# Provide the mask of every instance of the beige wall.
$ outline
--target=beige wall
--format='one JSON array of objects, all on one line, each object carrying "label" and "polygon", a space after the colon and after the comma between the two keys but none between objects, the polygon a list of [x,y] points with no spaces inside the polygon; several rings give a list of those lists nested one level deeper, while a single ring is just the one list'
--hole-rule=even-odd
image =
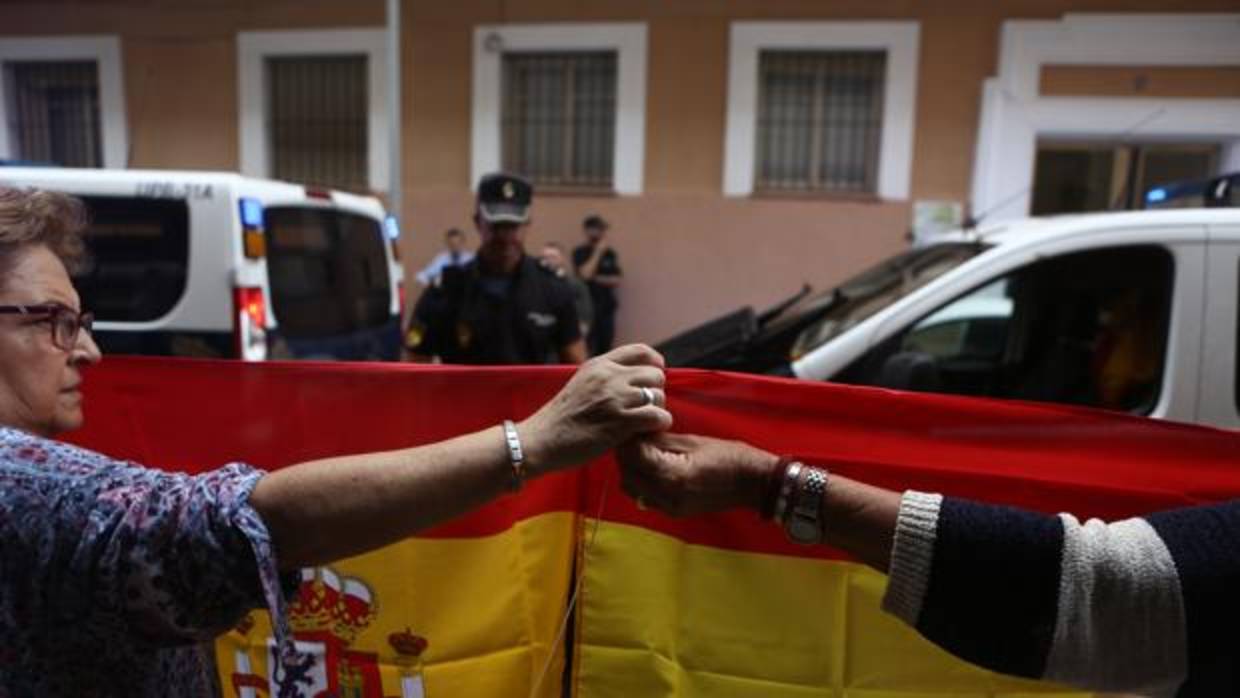
[{"label": "beige wall", "polygon": [[[645,194],[639,197],[540,196],[529,246],[551,239],[575,245],[582,216],[596,212],[610,219],[626,273],[619,322],[620,338],[654,341],[745,303],[761,308],[796,290],[803,280],[823,286],[902,247],[911,202],[861,202],[832,199],[725,198],[721,195],[729,22],[752,19],[917,19],[922,29],[911,198],[967,200],[983,79],[995,73],[1000,24],[1007,18],[1056,18],[1067,12],[1236,12],[1236,0],[947,0],[931,3],[902,0],[731,0],[597,0],[462,0],[404,3],[403,130],[405,261],[412,272],[436,251],[445,227],[470,227],[471,36],[478,23],[635,20],[648,22],[649,36],[645,176]],[[133,166],[232,169],[238,165],[236,31],[382,25],[383,0],[198,0],[191,2],[96,0],[89,2],[0,2],[0,35],[117,34],[121,36]]]},{"label": "beige wall", "polygon": [[[543,197],[536,202],[533,221],[527,237],[527,249],[535,252],[543,242],[554,240],[571,247],[581,242],[580,223],[585,214],[597,212],[612,223],[611,240],[620,254],[625,277],[617,328],[620,336],[651,342],[666,338],[692,322],[701,321],[743,305],[753,304],[760,309],[795,291],[806,281],[818,286],[857,270],[857,265],[876,260],[903,246],[903,236],[909,212],[906,204],[841,203],[825,205],[816,201],[727,199],[711,194],[677,193],[628,198]],[[467,193],[415,194],[408,206],[414,213],[405,224],[417,230],[427,251],[416,258],[421,263],[442,241],[442,231],[453,225],[472,231],[469,216],[472,199]]]},{"label": "beige wall", "polygon": [[1051,65],[1041,69],[1039,93],[1046,96],[1098,96],[1164,98],[1240,98],[1240,66],[1211,67],[1115,66],[1075,66]]},{"label": "beige wall", "polygon": [[[124,42],[124,79],[131,146],[130,163],[132,167],[173,167],[230,170],[238,169],[238,122],[236,100],[229,98],[211,98],[213,94],[235,94],[237,87],[237,51],[232,37],[206,37],[190,42],[170,41],[162,38],[133,37]],[[178,66],[178,70],[167,70],[164,66]]]}]

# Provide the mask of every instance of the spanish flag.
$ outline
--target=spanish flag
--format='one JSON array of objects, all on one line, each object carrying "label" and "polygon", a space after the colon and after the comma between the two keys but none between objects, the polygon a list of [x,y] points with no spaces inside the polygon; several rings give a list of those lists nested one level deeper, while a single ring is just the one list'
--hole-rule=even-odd
[{"label": "spanish flag", "polygon": [[[517,496],[506,496],[473,513],[394,546],[317,569],[304,570],[288,610],[298,648],[317,657],[301,695],[367,698],[443,696],[560,696],[566,652],[554,641],[565,611],[576,552],[582,476],[572,471],[533,481]],[[557,391],[569,373],[557,368],[467,369],[369,364],[265,364],[110,357],[88,375],[87,427],[73,436],[80,445],[150,466],[195,473],[240,460],[268,470],[333,455],[410,447],[493,426],[505,419],[530,414]],[[226,694],[251,698],[274,695],[272,630],[266,612],[256,610],[216,643],[221,686]]]},{"label": "spanish flag", "polygon": [[[1082,695],[1058,686],[1001,676],[972,666],[940,650],[879,608],[886,578],[831,549],[794,546],[772,525],[744,511],[677,521],[636,507],[619,492],[615,463],[606,457],[584,469],[544,478],[471,514],[388,548],[303,573],[289,610],[300,647],[318,657],[306,695],[383,696],[502,696],[657,697],[866,697]],[[740,439],[877,485],[940,492],[1040,510],[1115,519],[1166,507],[1213,501],[1240,494],[1240,471],[1231,464],[1240,441],[1230,433],[1081,409],[924,395],[695,371],[673,371],[667,392],[678,430]],[[82,445],[143,464],[193,472],[240,460],[268,469],[330,455],[428,443],[529,414],[556,391],[570,374],[566,368],[473,368],[340,364],[270,364],[110,358],[89,375],[87,428],[74,437]],[[257,610],[216,643],[221,682],[229,696],[271,696],[270,625]],[[558,633],[570,596],[580,586],[567,648]]]}]

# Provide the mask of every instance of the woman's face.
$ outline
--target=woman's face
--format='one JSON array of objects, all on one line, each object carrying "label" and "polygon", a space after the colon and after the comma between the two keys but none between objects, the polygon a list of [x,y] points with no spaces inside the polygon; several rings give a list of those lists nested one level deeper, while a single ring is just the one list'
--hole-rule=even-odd
[{"label": "woman's face", "polygon": [[[82,420],[81,370],[85,365],[97,363],[102,356],[88,331],[80,331],[72,350],[64,350],[53,343],[50,317],[45,315],[2,314],[0,318],[0,424],[47,436],[80,427]],[[63,263],[45,246],[34,246],[19,252],[18,262],[0,283],[0,305],[38,305],[57,304],[80,312],[80,303]]]}]

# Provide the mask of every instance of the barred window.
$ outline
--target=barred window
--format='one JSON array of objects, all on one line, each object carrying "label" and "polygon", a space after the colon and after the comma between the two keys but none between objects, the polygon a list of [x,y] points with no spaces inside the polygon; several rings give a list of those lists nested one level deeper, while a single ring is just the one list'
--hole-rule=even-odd
[{"label": "barred window", "polygon": [[613,51],[593,52],[509,53],[503,56],[502,148],[504,169],[524,175],[541,185],[577,187],[611,187],[613,183],[617,87],[617,54]]},{"label": "barred window", "polygon": [[762,50],[759,56],[760,95],[757,138],[756,189],[771,191],[810,191],[872,193],[877,189],[877,167],[881,134],[886,53],[882,51],[804,51]]},{"label": "barred window", "polygon": [[333,55],[329,56],[292,56],[268,57],[266,61],[268,96],[269,159],[272,176],[289,181],[356,190],[366,189],[368,170],[368,125],[369,105],[367,55]]},{"label": "barred window", "polygon": [[101,127],[98,64],[92,60],[80,61],[14,61],[5,63],[6,81],[11,86],[8,96],[8,130],[18,158],[75,167],[99,167],[102,163]]}]

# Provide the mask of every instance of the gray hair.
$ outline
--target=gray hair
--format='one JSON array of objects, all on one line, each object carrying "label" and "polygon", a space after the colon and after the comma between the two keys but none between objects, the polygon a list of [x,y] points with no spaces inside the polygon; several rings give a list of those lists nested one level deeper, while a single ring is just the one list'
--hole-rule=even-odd
[{"label": "gray hair", "polygon": [[70,273],[79,270],[85,261],[85,248],[81,234],[87,223],[86,206],[78,199],[61,193],[34,189],[18,189],[0,185],[0,287],[24,250],[44,245],[59,258]]}]

